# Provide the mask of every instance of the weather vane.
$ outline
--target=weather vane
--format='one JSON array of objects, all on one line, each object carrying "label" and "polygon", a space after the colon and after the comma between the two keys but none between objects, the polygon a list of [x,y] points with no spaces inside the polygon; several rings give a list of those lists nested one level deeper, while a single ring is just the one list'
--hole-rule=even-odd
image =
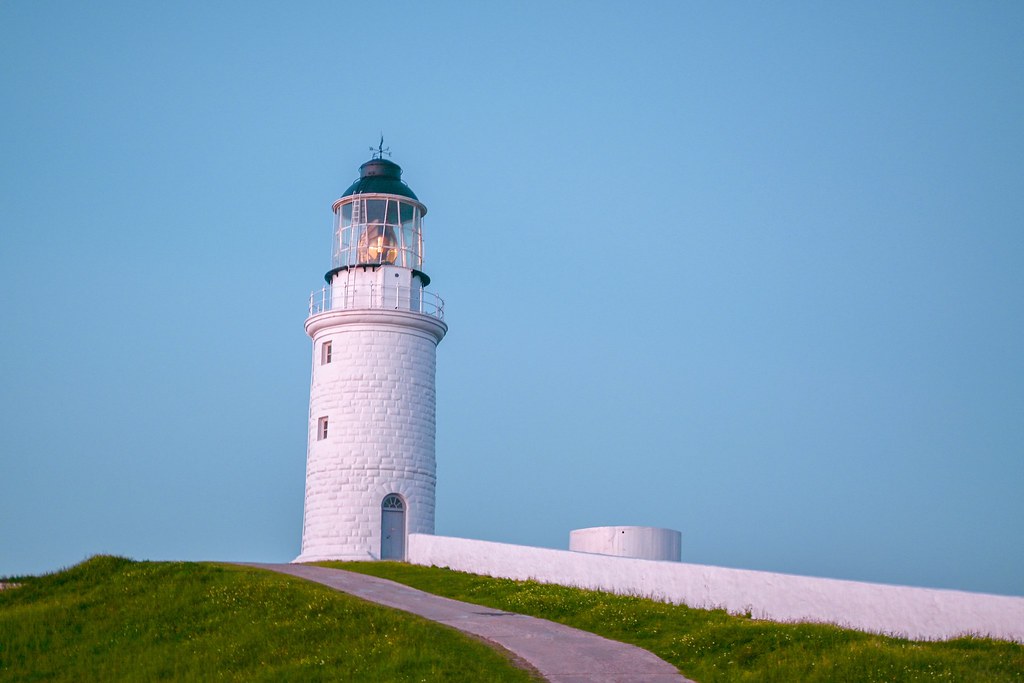
[{"label": "weather vane", "polygon": [[378,148],[369,147],[370,151],[374,153],[373,159],[383,159],[384,154],[391,155],[390,148],[385,148],[383,145],[383,134],[381,134],[380,141]]}]

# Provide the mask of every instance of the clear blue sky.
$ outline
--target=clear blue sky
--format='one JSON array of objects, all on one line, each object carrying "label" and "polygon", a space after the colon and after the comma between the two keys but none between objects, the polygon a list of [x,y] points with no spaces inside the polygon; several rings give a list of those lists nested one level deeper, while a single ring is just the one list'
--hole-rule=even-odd
[{"label": "clear blue sky", "polygon": [[81,3],[20,0],[0,3],[0,304],[0,574],[48,571],[103,551],[150,559],[291,560],[300,544],[310,352],[303,328],[308,294],[330,266],[331,203],[353,180],[380,133],[429,213],[424,226],[431,288],[446,299],[450,331],[438,355],[438,534],[566,548],[570,529],[611,523],[679,528],[685,561],[831,577],[1024,595],[1024,5],[1018,2],[552,3]]}]

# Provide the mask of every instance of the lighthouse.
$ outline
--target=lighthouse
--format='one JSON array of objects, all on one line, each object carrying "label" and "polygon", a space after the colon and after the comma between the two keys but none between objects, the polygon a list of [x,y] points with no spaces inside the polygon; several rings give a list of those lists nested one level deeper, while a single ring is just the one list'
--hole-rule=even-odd
[{"label": "lighthouse", "polygon": [[408,533],[434,533],[436,469],[435,454],[435,383],[436,347],[446,333],[443,300],[425,289],[431,280],[425,273],[422,224],[427,208],[402,179],[400,165],[385,159],[383,145],[359,170],[359,177],[333,204],[332,259],[325,286],[311,295],[305,329],[313,344],[304,511],[301,552],[294,562],[329,560],[404,559]]}]

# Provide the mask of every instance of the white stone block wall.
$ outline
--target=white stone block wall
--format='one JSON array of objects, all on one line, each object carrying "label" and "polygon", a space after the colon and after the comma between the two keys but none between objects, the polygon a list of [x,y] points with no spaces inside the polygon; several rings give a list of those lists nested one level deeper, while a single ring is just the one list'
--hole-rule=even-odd
[{"label": "white stone block wall", "polygon": [[[296,562],[336,559],[379,559],[381,547],[381,503],[387,494],[398,493],[404,500],[407,533],[433,534],[434,527],[435,487],[435,382],[436,346],[446,329],[442,322],[415,312],[378,310],[331,311],[309,318],[306,328],[313,340],[313,368],[311,380],[306,486],[301,554]],[[322,363],[322,344],[331,341],[331,363]],[[322,416],[328,419],[327,438],[319,439],[319,423]]]},{"label": "white stone block wall", "polygon": [[1024,642],[1024,598],[827,579],[672,562],[664,562],[607,556],[430,535],[414,535],[409,538],[407,556],[410,563],[442,567],[497,577],[545,582],[624,594],[638,595],[699,608],[723,608],[732,613],[750,613],[753,618],[785,622],[824,622],[865,631],[924,640],[940,640],[970,634]]}]

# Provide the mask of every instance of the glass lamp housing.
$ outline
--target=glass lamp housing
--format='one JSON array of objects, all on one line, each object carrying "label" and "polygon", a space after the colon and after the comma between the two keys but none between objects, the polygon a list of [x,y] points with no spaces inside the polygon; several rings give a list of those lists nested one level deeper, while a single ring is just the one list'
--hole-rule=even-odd
[{"label": "glass lamp housing", "polygon": [[342,198],[334,207],[335,216],[332,261],[332,271],[355,266],[380,265],[394,265],[420,271],[423,263],[422,219],[425,209],[422,204],[409,198],[383,194],[359,194]]}]

